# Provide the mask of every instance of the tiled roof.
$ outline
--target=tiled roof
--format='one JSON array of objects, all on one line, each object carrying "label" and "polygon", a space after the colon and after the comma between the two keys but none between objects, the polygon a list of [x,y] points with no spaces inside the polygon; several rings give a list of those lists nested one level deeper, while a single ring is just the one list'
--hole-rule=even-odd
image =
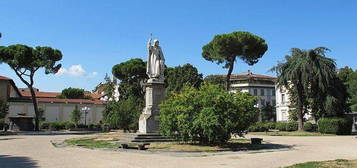
[{"label": "tiled roof", "polygon": [[[57,92],[35,92],[36,97],[39,98],[55,98],[57,96],[61,94]],[[29,97],[31,97],[31,92],[29,91],[21,91],[22,96]]]},{"label": "tiled roof", "polygon": [[[250,79],[263,80],[267,80],[274,81],[278,78],[269,76],[256,74],[250,73],[245,73],[243,74],[232,74],[231,76],[231,80],[245,80]],[[222,77],[224,77],[225,79],[226,75],[216,75]]]},{"label": "tiled roof", "polygon": [[84,99],[67,99],[51,98],[37,98],[37,101],[43,103],[67,103],[84,104],[105,104],[105,101],[98,100]]},{"label": "tiled roof", "polygon": [[21,96],[21,93],[16,85],[12,79],[4,76],[0,76],[0,80],[6,80],[10,82],[10,83],[19,95]]},{"label": "tiled roof", "polygon": [[[35,92],[37,98],[55,98],[62,93],[58,92]],[[93,100],[94,99],[99,99],[104,96],[101,94],[85,94],[91,96]],[[21,91],[21,94],[26,97],[31,97],[31,92],[29,91]]]},{"label": "tiled roof", "polygon": [[13,80],[4,76],[0,76],[0,80]]}]

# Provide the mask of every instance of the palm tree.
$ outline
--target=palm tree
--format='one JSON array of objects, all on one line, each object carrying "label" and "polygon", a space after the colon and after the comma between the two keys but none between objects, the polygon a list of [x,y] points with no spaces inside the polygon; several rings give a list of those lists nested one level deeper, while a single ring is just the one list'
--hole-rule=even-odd
[{"label": "palm tree", "polygon": [[[327,91],[330,85],[330,83],[336,74],[336,66],[334,60],[329,58],[325,57],[325,54],[328,49],[324,47],[320,47],[310,50],[303,50],[296,48],[291,49],[291,54],[285,57],[285,62],[279,64],[271,69],[272,71],[276,71],[278,77],[277,81],[278,87],[282,87],[293,90],[296,95],[296,107],[298,112],[297,116],[299,125],[299,131],[303,131],[303,119],[309,105],[307,100],[311,97],[315,109],[322,110],[324,109],[323,102],[325,102]],[[317,111],[312,111],[313,114]]]}]

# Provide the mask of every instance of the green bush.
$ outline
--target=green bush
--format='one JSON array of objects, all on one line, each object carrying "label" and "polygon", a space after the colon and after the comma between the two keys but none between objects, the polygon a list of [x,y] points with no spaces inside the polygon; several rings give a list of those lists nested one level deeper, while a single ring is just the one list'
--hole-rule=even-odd
[{"label": "green bush", "polygon": [[51,122],[42,122],[40,128],[43,129],[49,129],[49,126]]},{"label": "green bush", "polygon": [[276,129],[276,122],[266,122],[265,125],[268,129]]},{"label": "green bush", "polygon": [[255,124],[251,125],[248,129],[249,132],[263,132],[268,131],[269,128],[268,128],[266,123],[260,122],[256,122]]},{"label": "green bush", "polygon": [[180,93],[171,93],[168,97],[160,106],[160,132],[164,135],[171,136],[183,141],[198,141],[205,144],[224,143],[228,141],[233,134],[242,135],[256,119],[258,114],[257,110],[254,106],[256,102],[256,98],[246,93],[231,93],[226,91],[217,85],[205,84],[199,89],[187,86],[182,89]]},{"label": "green bush", "polygon": [[67,125],[71,125],[71,122],[67,121],[56,121],[52,122],[42,122],[41,125],[41,129],[47,129],[52,130],[54,131],[67,129]]},{"label": "green bush", "polygon": [[102,129],[101,128],[101,124],[92,123],[88,125],[88,128],[92,130]]},{"label": "green bush", "polygon": [[321,118],[318,122],[318,131],[321,133],[325,133],[341,135],[350,135],[351,133],[353,121],[351,118],[339,118],[336,117],[332,118]]},{"label": "green bush", "polygon": [[286,131],[287,126],[287,122],[277,122],[276,124],[276,128],[274,129],[278,129],[280,131]]},{"label": "green bush", "polygon": [[298,129],[298,122],[294,121],[289,121],[291,122],[287,122],[286,125],[286,131],[297,131]]},{"label": "green bush", "polygon": [[276,129],[276,122],[256,122],[255,124],[251,125],[248,129],[249,132],[261,132],[268,131],[270,129]]},{"label": "green bush", "polygon": [[304,129],[303,127],[304,131],[312,132],[316,131],[316,125],[309,122],[305,122],[307,123],[304,123]]},{"label": "green bush", "polygon": [[4,129],[3,128],[5,125],[5,120],[4,119],[0,119],[0,131]]},{"label": "green bush", "polygon": [[67,122],[65,125],[65,129],[67,130],[75,128],[75,124],[71,122]]}]

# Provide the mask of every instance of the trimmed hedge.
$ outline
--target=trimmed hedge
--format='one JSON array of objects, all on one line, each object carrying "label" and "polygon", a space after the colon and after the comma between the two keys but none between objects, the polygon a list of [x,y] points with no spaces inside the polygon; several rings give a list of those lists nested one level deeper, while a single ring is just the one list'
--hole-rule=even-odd
[{"label": "trimmed hedge", "polygon": [[286,131],[297,131],[298,129],[298,122],[294,121],[289,121],[291,122],[287,122],[286,125]]},{"label": "trimmed hedge", "polygon": [[304,128],[303,126],[304,131],[311,132],[315,132],[317,127],[316,124],[313,124],[309,122],[305,122],[307,123],[304,123]]},{"label": "trimmed hedge", "polygon": [[47,129],[55,131],[59,130],[63,130],[66,129],[66,125],[70,125],[72,123],[68,121],[56,121],[54,122],[42,122],[41,125],[41,129]]},{"label": "trimmed hedge", "polygon": [[4,119],[0,119],[0,131],[3,130],[4,126],[5,126],[5,122]]},{"label": "trimmed hedge", "polygon": [[255,124],[251,125],[248,129],[249,132],[261,132],[268,131],[270,129],[276,129],[276,123],[274,122],[256,122]]},{"label": "trimmed hedge", "polygon": [[323,118],[318,121],[318,130],[320,133],[324,133],[340,135],[350,135],[351,133],[353,121],[351,118],[339,118],[336,117],[332,118]]},{"label": "trimmed hedge", "polygon": [[280,131],[286,131],[287,125],[287,123],[285,122],[277,122],[276,125],[275,129],[276,129]]},{"label": "trimmed hedge", "polygon": [[249,132],[264,132],[269,130],[267,129],[269,129],[265,123],[261,122],[256,122],[255,124],[251,125],[248,129]]}]

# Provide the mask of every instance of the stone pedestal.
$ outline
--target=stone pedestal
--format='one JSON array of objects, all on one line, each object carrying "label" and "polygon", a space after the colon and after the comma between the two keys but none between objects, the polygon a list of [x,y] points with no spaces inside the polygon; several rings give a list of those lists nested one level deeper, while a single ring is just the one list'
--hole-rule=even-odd
[{"label": "stone pedestal", "polygon": [[144,84],[146,92],[145,97],[145,107],[139,119],[139,132],[142,133],[154,133],[158,131],[159,127],[159,119],[157,118],[159,115],[159,109],[158,105],[165,99],[165,91],[164,82],[159,81],[155,81],[149,80],[148,83]]}]

